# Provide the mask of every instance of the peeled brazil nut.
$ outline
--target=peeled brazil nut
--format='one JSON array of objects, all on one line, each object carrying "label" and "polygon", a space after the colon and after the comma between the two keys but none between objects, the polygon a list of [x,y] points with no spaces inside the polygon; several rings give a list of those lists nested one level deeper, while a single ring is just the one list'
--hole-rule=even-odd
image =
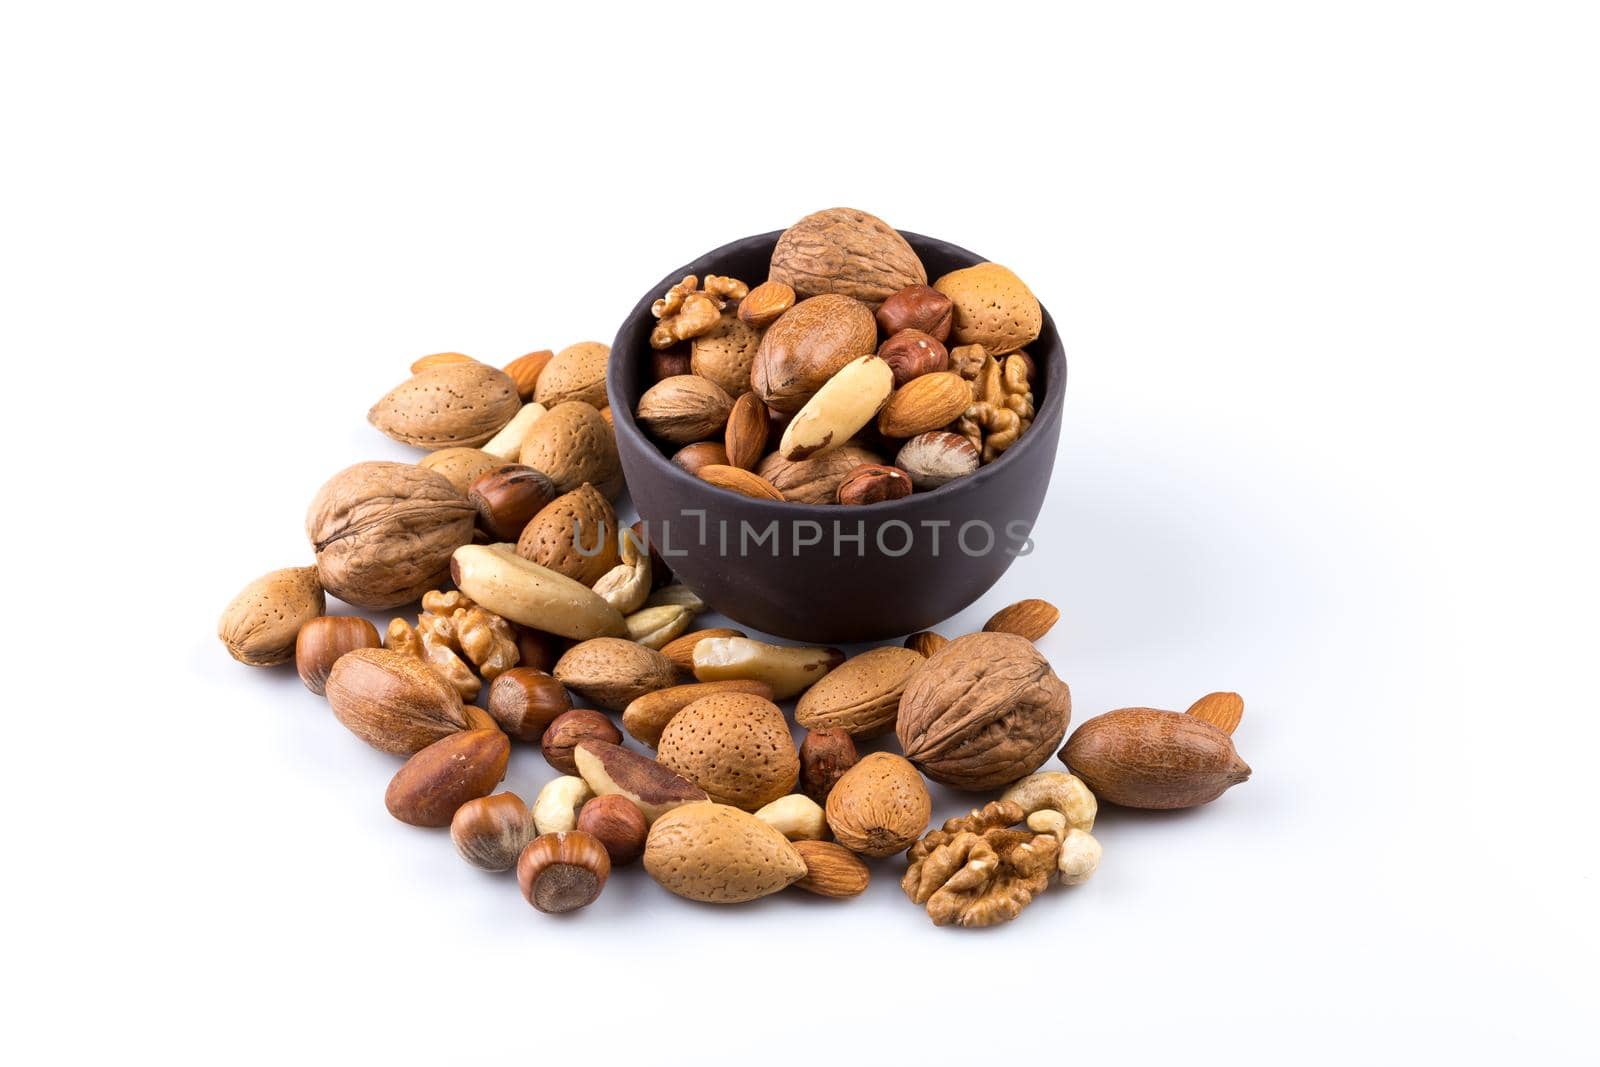
[{"label": "peeled brazil nut", "polygon": [[764,682],[772,689],[774,700],[785,700],[797,695],[817,682],[845,659],[843,653],[835,648],[781,646],[742,637],[702,639],[693,650],[693,670],[698,681],[705,682],[733,679],[746,679]]},{"label": "peeled brazil nut", "polygon": [[653,823],[646,845],[643,864],[650,876],[671,893],[693,900],[711,903],[738,903],[756,899],[784,889],[807,875],[807,864],[794,845],[773,827],[741,809],[707,801],[682,806],[661,816]]},{"label": "peeled brazil nut", "polygon": [[1250,777],[1250,768],[1237,754],[1230,734],[1198,716],[1147,708],[1125,708],[1091,718],[1074,731],[1059,756],[1101,801],[1133,808],[1162,810],[1186,808],[1208,803]]},{"label": "peeled brazil nut", "polygon": [[468,726],[460,696],[451,684],[415,656],[388,649],[356,649],[340,657],[330,673],[324,691],[335,717],[350,731],[380,751],[408,756]]},{"label": "peeled brazil nut", "polygon": [[600,636],[619,636],[628,632],[622,614],[601,596],[568,577],[519,557],[510,545],[465,545],[454,551],[449,568],[452,579],[464,595],[487,610],[518,624],[572,639],[583,640]]},{"label": "peeled brazil nut", "polygon": [[894,390],[894,374],[888,363],[875,354],[861,356],[842,367],[811,396],[785,429],[778,452],[787,460],[805,459],[843,445],[871,421]]}]

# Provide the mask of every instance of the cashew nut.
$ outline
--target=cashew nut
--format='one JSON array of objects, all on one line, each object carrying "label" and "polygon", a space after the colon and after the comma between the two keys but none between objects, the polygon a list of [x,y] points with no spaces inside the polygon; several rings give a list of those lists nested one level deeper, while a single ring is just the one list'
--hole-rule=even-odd
[{"label": "cashew nut", "polygon": [[625,620],[629,638],[647,647],[658,650],[685,632],[694,616],[687,608],[677,605],[661,605],[645,608],[627,616]]},{"label": "cashew nut", "polygon": [[594,794],[584,779],[574,776],[563,776],[552,780],[543,787],[537,796],[532,812],[536,831],[540,834],[570,831],[576,828],[578,811]]},{"label": "cashew nut", "polygon": [[606,600],[574,579],[519,557],[511,545],[465,545],[455,551],[452,558],[452,576],[462,593],[490,612],[516,623],[580,641],[601,636],[623,636],[627,629],[621,613]]},{"label": "cashew nut", "polygon": [[1075,828],[1068,830],[1062,841],[1058,866],[1061,885],[1077,885],[1087,880],[1096,871],[1103,851],[1097,840],[1087,832]]},{"label": "cashew nut", "polygon": [[813,841],[827,840],[829,833],[824,809],[810,798],[802,794],[791,794],[771,802],[755,812],[755,817],[770,825],[790,841],[808,840]]},{"label": "cashew nut", "polygon": [[593,587],[594,591],[624,615],[637,611],[643,604],[649,593],[652,579],[650,557],[647,551],[642,551],[632,531],[625,531],[621,541],[621,563],[602,576]]},{"label": "cashew nut", "polygon": [[505,426],[496,433],[481,449],[507,463],[516,463],[520,456],[523,441],[533,424],[546,413],[546,407],[536,402],[530,402],[523,405]]},{"label": "cashew nut", "polygon": [[749,679],[765,682],[772,688],[774,701],[795,697],[844,661],[844,655],[839,649],[781,646],[741,637],[706,638],[696,644],[693,651],[693,668],[696,679],[703,682],[733,679]]},{"label": "cashew nut", "polygon": [[1046,809],[1059,813],[1063,817],[1061,827],[1056,829],[1052,820],[1040,820],[1051,825],[1048,829],[1043,826],[1035,827],[1033,818],[1027,824],[1037,832],[1051,832],[1061,839],[1068,827],[1087,832],[1092,830],[1097,810],[1097,802],[1087,786],[1074,775],[1064,772],[1041,772],[1022,779],[1011,786],[1000,799],[1018,804],[1026,815],[1031,816]]}]

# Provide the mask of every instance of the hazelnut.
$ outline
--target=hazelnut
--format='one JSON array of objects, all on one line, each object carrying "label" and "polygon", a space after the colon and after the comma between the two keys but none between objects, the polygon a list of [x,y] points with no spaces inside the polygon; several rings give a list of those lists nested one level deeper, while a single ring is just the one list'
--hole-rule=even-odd
[{"label": "hazelnut", "polygon": [[296,634],[294,659],[299,676],[307,688],[315,694],[324,695],[326,682],[334,664],[344,653],[361,648],[379,648],[382,643],[376,628],[366,619],[355,616],[319,616],[304,624]]},{"label": "hazelnut", "polygon": [[653,350],[651,355],[653,379],[658,382],[667,378],[691,373],[691,348],[685,343],[664,351]]},{"label": "hazelnut", "polygon": [[534,515],[556,497],[555,487],[549,477],[534,468],[517,464],[510,464],[482,474],[471,483],[466,496],[477,512],[479,526],[497,540],[514,542]]},{"label": "hazelnut", "polygon": [[839,727],[810,731],[801,744],[799,751],[801,766],[800,780],[802,792],[818,804],[823,804],[838,779],[857,762],[858,756],[855,744],[849,733]]},{"label": "hazelnut", "polygon": [[978,469],[981,457],[975,445],[963,435],[947,431],[930,431],[910,438],[896,456],[896,465],[906,472],[916,490],[925,491],[935,489],[949,482],[972,473]]},{"label": "hazelnut", "polygon": [[475,867],[488,871],[505,871],[515,866],[520,855],[534,835],[533,822],[529,808],[516,793],[505,792],[468,801],[457,809],[450,826],[451,838],[462,858]]},{"label": "hazelnut", "polygon": [[600,741],[612,744],[621,744],[622,734],[604,713],[591,709],[576,709],[565,712],[552,721],[544,733],[541,746],[544,757],[550,765],[565,775],[574,775],[578,773],[573,754],[574,748],[582,741]]},{"label": "hazelnut", "polygon": [[688,445],[678,450],[673,456],[671,461],[692,475],[697,475],[702,468],[709,465],[728,465],[728,457],[723,443],[719,441],[703,441]]},{"label": "hazelnut", "polygon": [[546,913],[564,913],[584,907],[598,898],[609,875],[611,864],[605,846],[591,834],[575,830],[540,835],[527,845],[516,863],[519,886],[525,899],[537,909]]},{"label": "hazelnut", "polygon": [[604,845],[613,866],[622,866],[632,862],[642,855],[649,830],[648,822],[640,808],[625,796],[617,793],[593,798],[585,803],[578,816],[577,829],[592,835]]},{"label": "hazelnut", "polygon": [[562,684],[547,673],[531,667],[517,667],[506,671],[493,681],[488,694],[488,711],[500,728],[513,738],[535,744],[539,743],[550,724],[572,708],[570,695]]},{"label": "hazelnut", "polygon": [[840,484],[837,491],[837,502],[842,505],[864,505],[900,499],[911,494],[912,484],[908,475],[898,468],[876,464],[865,464],[852,469]]},{"label": "hazelnut", "polygon": [[548,673],[571,644],[568,640],[548,632],[518,625],[516,629],[520,665]]},{"label": "hazelnut", "polygon": [[949,354],[944,344],[925,332],[914,329],[906,329],[893,334],[880,348],[877,354],[889,364],[894,376],[894,384],[897,388],[922,375],[947,370],[949,363]]},{"label": "hazelnut", "polygon": [[905,329],[919,330],[942,343],[948,341],[953,319],[953,303],[949,297],[928,285],[915,285],[895,293],[887,298],[876,313],[877,322],[884,334],[891,336]]}]

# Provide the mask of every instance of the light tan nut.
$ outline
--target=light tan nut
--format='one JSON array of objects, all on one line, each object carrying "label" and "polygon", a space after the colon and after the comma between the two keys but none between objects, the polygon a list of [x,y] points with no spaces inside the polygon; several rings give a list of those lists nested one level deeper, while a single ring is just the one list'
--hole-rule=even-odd
[{"label": "light tan nut", "polygon": [[794,846],[806,864],[807,874],[795,883],[793,887],[824,897],[842,899],[860,895],[870,883],[870,871],[866,864],[853,853],[836,843],[824,841],[794,841]]},{"label": "light tan nut", "polygon": [[921,631],[907,637],[904,643],[905,647],[916,652],[925,658],[929,657],[949,643],[949,639],[933,631]]},{"label": "light tan nut", "polygon": [[646,602],[645,607],[674,606],[682,607],[694,614],[700,614],[707,610],[707,605],[690,587],[681,582],[673,582],[652,592]]},{"label": "light tan nut", "polygon": [[478,477],[504,465],[501,459],[480,449],[459,447],[452,447],[428,453],[419,460],[417,465],[441,475],[464,496]]},{"label": "light tan nut", "polygon": [[414,629],[405,619],[394,618],[389,622],[385,648],[414,654],[455,688],[465,702],[473,700],[481,688],[481,683],[455,651],[449,620],[427,615],[423,615]]},{"label": "light tan nut", "polygon": [[807,401],[785,430],[778,451],[784,459],[802,460],[843,445],[869,424],[893,391],[894,376],[889,364],[877,355],[865,355],[847,363],[828,379]]},{"label": "light tan nut", "polygon": [[253,666],[270,666],[287,662],[295,657],[296,640],[301,628],[324,613],[326,600],[314,566],[276,570],[250,583],[232,599],[219,620],[217,632],[229,654],[238,661]]},{"label": "light tan nut", "polygon": [[460,352],[441,352],[423,356],[414,361],[409,368],[410,373],[414,375],[429,368],[446,364],[480,362]]},{"label": "light tan nut", "polygon": [[1082,781],[1070,773],[1054,771],[1034,773],[1015,783],[1002,794],[1001,801],[1015,803],[1027,817],[1046,810],[1061,814],[1065,823],[1059,836],[1068,828],[1088,831],[1092,831],[1097,811],[1097,803],[1093,794]]},{"label": "light tan nut", "polygon": [[844,661],[843,653],[835,648],[779,646],[748,638],[727,637],[708,639],[697,643],[693,655],[694,674],[699,681],[715,681],[739,678],[765,682],[772,688],[775,700],[786,700],[798,695]]},{"label": "light tan nut", "polygon": [[756,467],[756,472],[781,492],[786,500],[807,504],[832,504],[836,502],[838,488],[850,473],[862,465],[881,463],[881,457],[865,448],[854,445],[845,445],[803,460],[795,461],[787,460],[777,453],[770,454]]},{"label": "light tan nut", "polygon": [[621,795],[632,801],[652,823],[675,808],[708,800],[706,792],[653,760],[615,744],[584,740],[575,748],[574,759],[579,772],[597,796]]},{"label": "light tan nut", "polygon": [[450,569],[455,584],[476,603],[511,622],[561,636],[579,640],[627,633],[623,616],[600,596],[572,579],[519,557],[509,545],[466,545],[455,551]]},{"label": "light tan nut", "polygon": [[689,371],[714,383],[733,398],[750,391],[751,372],[761,339],[760,332],[726,311],[714,328],[690,341]]},{"label": "light tan nut", "polygon": [[727,392],[710,380],[695,374],[673,376],[653,385],[641,396],[636,409],[636,416],[641,426],[650,434],[669,443],[681,445],[704,440],[721,435],[732,411],[733,401]]},{"label": "light tan nut", "polygon": [[550,781],[541,789],[532,808],[532,816],[538,834],[576,830],[578,811],[594,794],[584,779],[574,776],[561,776]]},{"label": "light tan nut", "polygon": [[745,693],[724,692],[705,696],[681,710],[665,727],[658,742],[657,761],[706,791],[711,800],[753,811],[790,792],[798,781],[799,762],[784,715],[777,705],[759,696]]},{"label": "light tan nut", "polygon": [[737,903],[752,900],[781,890],[805,876],[807,867],[799,852],[779,832],[747,812],[726,805],[704,802],[680,806],[653,821],[643,861],[648,874],[667,890],[688,899],[712,903]]},{"label": "light tan nut", "polygon": [[626,616],[642,607],[652,588],[651,558],[647,548],[642,550],[639,541],[629,533],[621,538],[620,552],[621,562],[603,575],[593,586],[592,590]]},{"label": "light tan nut", "polygon": [[893,730],[902,695],[911,676],[925,664],[924,657],[909,649],[889,646],[869,650],[847,660],[800,696],[795,712],[795,722],[810,730],[843,729],[857,740],[871,739]]},{"label": "light tan nut", "polygon": [[519,395],[525,403],[533,399],[538,379],[555,354],[548,349],[531,352],[519,357],[501,369],[515,382]]},{"label": "light tan nut", "polygon": [[917,491],[930,491],[974,472],[979,468],[981,459],[979,448],[961,434],[945,431],[933,431],[914,436],[904,444],[896,457],[896,465],[906,472]]},{"label": "light tan nut", "polygon": [[987,262],[946,274],[932,283],[934,288],[953,302],[951,342],[956,345],[983,344],[993,355],[1002,355],[1021,349],[1038,337],[1042,326],[1042,313],[1036,297],[1014,272],[998,264]]},{"label": "light tan nut", "polygon": [[738,317],[747,324],[758,329],[767,327],[793,306],[796,300],[796,294],[793,288],[783,282],[769,281],[752,288],[738,306]]},{"label": "light tan nut", "polygon": [[756,817],[772,826],[791,841],[822,841],[828,839],[829,831],[825,814],[821,806],[804,794],[791,794],[768,803],[755,811]]},{"label": "light tan nut", "polygon": [[1058,866],[1060,884],[1065,886],[1078,885],[1088,880],[1098,868],[1102,850],[1098,840],[1083,830],[1069,829],[1062,840]]},{"label": "light tan nut", "polygon": [[744,632],[733,628],[718,627],[698,630],[681,635],[664,645],[661,650],[683,673],[693,674],[693,649],[700,640],[717,637],[743,637],[747,636]]},{"label": "light tan nut", "polygon": [[[966,353],[967,349],[957,349],[952,355],[952,362],[959,367],[960,374],[971,382],[973,402],[956,422],[956,429],[980,450],[982,463],[992,462],[1013,444],[1030,426],[1033,415],[1033,398],[1026,374],[1029,363],[1022,353],[1007,357],[1004,367],[991,355],[984,355],[975,371],[965,360],[957,360],[956,352]],[[985,350],[980,346],[972,346],[979,354]]]},{"label": "light tan nut", "polygon": [[658,605],[645,607],[629,615],[625,619],[630,639],[650,649],[659,650],[686,631],[693,620],[695,614],[682,605]]},{"label": "light tan nut", "polygon": [[936,371],[913,379],[894,391],[878,416],[877,429],[886,437],[909,438],[945,427],[956,421],[972,403],[971,387],[957,374],[950,371]]},{"label": "light tan nut", "polygon": [[619,547],[619,521],[606,496],[591,485],[586,483],[558,497],[542,508],[525,524],[516,543],[516,553],[523,558],[559,573],[585,586],[592,586],[621,562]]},{"label": "light tan nut", "polygon": [[1056,607],[1043,599],[1032,598],[1017,602],[999,610],[985,623],[983,630],[987,632],[1013,633],[1036,642],[1047,634],[1059,619],[1060,613]]},{"label": "light tan nut", "polygon": [[753,498],[782,502],[786,497],[768,481],[756,474],[731,465],[708,464],[699,468],[695,473],[701,480],[719,488]]},{"label": "light tan nut", "polygon": [[699,291],[699,279],[693,275],[687,275],[653,304],[652,311],[658,321],[650,336],[650,342],[653,348],[661,350],[669,349],[679,342],[702,335],[712,329],[721,318],[723,302],[713,293]]},{"label": "light tan nut", "polygon": [[476,447],[491,439],[515,414],[520,404],[515,384],[504,372],[473,360],[431,364],[389,392],[368,411],[368,422],[396,441],[429,450],[459,446]]},{"label": "light tan nut", "polygon": [[659,652],[627,639],[604,637],[580,642],[561,656],[552,672],[563,684],[608,710],[620,711],[640,695],[675,684],[677,673],[671,662]]},{"label": "light tan nut", "polygon": [[623,727],[629,735],[651,748],[657,747],[663,730],[676,714],[699,699],[716,693],[727,692],[751,693],[772,700],[771,686],[759,681],[736,679],[723,681],[678,685],[648,693],[635,699],[624,710],[622,716]]},{"label": "light tan nut", "polygon": [[537,402],[548,408],[570,401],[582,401],[597,410],[606,406],[606,372],[610,347],[602,343],[590,341],[571,345],[556,353],[539,375],[534,395]]},{"label": "light tan nut", "polygon": [[614,499],[625,486],[613,428],[595,408],[583,401],[567,401],[553,406],[529,428],[524,438],[519,462],[543,472],[561,493],[574,491],[587,481],[609,499]]},{"label": "light tan nut", "polygon": [[769,421],[767,408],[754,393],[744,392],[735,402],[725,428],[724,445],[728,464],[748,470],[752,470],[765,454],[769,431]]},{"label": "light tan nut", "polygon": [[913,493],[913,485],[908,475],[898,468],[884,465],[869,464],[853,469],[840,485],[837,498],[839,504],[846,506],[860,506],[901,499]]},{"label": "light tan nut", "polygon": [[931,815],[931,798],[922,777],[908,761],[898,755],[876,751],[864,757],[840,778],[828,796],[825,809],[828,823],[840,844],[856,853],[880,858],[905,849],[921,836]]},{"label": "light tan nut", "polygon": [[529,430],[536,421],[548,412],[542,404],[531,402],[523,405],[505,426],[482,446],[482,450],[501,459],[507,463],[515,463],[520,456],[523,442]]},{"label": "light tan nut", "polygon": [[1236,692],[1221,691],[1208,694],[1198,700],[1188,709],[1187,714],[1203,720],[1231,735],[1240,723],[1244,710],[1243,698]]}]

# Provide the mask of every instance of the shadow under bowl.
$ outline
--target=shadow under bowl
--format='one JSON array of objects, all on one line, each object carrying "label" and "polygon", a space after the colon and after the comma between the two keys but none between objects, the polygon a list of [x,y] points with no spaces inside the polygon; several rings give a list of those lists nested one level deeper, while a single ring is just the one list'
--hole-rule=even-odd
[{"label": "shadow under bowl", "polygon": [[[651,303],[686,274],[721,274],[756,282],[767,278],[771,254],[781,230],[728,243],[671,272],[644,294],[622,325],[612,345],[608,368],[608,394],[620,456],[630,493],[655,546],[678,575],[716,610],[739,623],[785,638],[832,644],[887,639],[934,627],[974,602],[998,581],[1026,544],[1050,482],[1061,425],[1067,365],[1059,336],[1047,309],[1039,338],[1027,347],[1036,364],[1036,416],[1028,432],[992,463],[939,489],[867,506],[821,506],[758,500],[715,487],[680,469],[642,429],[632,415],[643,392],[654,383],[648,338],[654,324]],[[984,257],[943,241],[903,232],[933,278],[984,261]]]}]

